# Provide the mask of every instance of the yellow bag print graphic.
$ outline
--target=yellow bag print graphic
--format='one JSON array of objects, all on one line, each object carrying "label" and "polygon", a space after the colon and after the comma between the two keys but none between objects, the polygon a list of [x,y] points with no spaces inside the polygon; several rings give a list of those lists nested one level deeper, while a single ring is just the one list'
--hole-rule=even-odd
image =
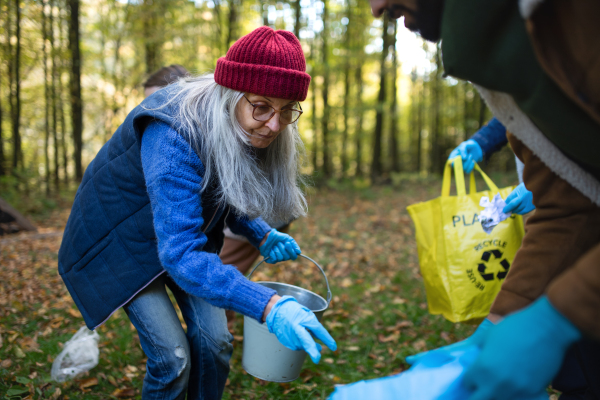
[{"label": "yellow bag print graphic", "polygon": [[[488,315],[492,303],[497,294],[515,256],[521,244],[524,233],[522,217],[515,214],[495,227],[489,235],[484,232],[478,218],[479,213],[484,209],[478,205],[482,195],[491,199],[498,192],[505,200],[514,187],[499,189],[483,171],[475,164],[475,168],[481,175],[490,190],[476,193],[474,171],[470,175],[470,193],[466,193],[464,174],[460,156],[445,164],[441,197],[425,202],[411,205],[407,209],[415,225],[419,261],[426,291],[429,310],[430,314],[441,314],[448,320],[456,322],[482,319]],[[450,196],[452,161],[454,165],[457,196]]]}]

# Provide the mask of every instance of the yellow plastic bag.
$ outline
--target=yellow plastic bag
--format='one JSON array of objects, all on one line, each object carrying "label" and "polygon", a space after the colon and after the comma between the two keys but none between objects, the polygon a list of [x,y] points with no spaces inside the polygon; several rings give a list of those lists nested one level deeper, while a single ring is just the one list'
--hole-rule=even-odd
[{"label": "yellow plastic bag", "polygon": [[[407,208],[416,228],[416,237],[420,266],[425,285],[429,310],[430,314],[441,314],[447,319],[453,322],[468,321],[477,321],[488,315],[492,303],[497,294],[515,256],[521,244],[524,233],[522,217],[515,214],[495,227],[489,236],[484,232],[477,215],[484,209],[478,205],[482,196],[493,197],[498,191],[504,200],[514,187],[499,189],[483,171],[475,164],[475,169],[480,173],[490,190],[476,193],[474,173],[470,173],[470,194],[466,193],[464,174],[461,159],[457,157],[446,164],[444,173],[441,197],[425,202],[412,205]],[[454,165],[457,195],[450,196],[452,161]]]}]

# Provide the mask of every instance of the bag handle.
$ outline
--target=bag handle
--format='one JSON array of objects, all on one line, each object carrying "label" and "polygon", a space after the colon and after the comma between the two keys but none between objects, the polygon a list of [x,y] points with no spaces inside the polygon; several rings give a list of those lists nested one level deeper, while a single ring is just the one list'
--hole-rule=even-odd
[{"label": "bag handle", "polygon": [[[452,162],[454,165],[454,171],[456,183],[457,195],[462,196],[466,195],[466,191],[462,161],[461,157],[457,156],[456,158],[448,160],[445,166],[443,178],[442,191],[441,196],[446,197],[450,195]],[[476,185],[474,171],[477,170],[480,174],[488,187],[492,193],[498,193],[499,191],[498,187],[496,186],[488,175],[484,173],[477,163],[475,163],[474,170],[470,173],[469,192],[471,194],[476,193]]]},{"label": "bag handle", "polygon": [[443,197],[447,197],[450,195],[451,177],[451,173],[452,165],[454,165],[454,172],[456,183],[457,195],[462,196],[466,195],[466,190],[465,186],[463,166],[461,157],[459,155],[453,159],[449,159],[446,163],[443,176],[443,180],[441,196]]},{"label": "bag handle", "polygon": [[480,174],[484,180],[486,184],[492,193],[495,194],[499,192],[499,190],[497,186],[496,186],[488,175],[484,173],[482,169],[475,162],[475,166],[473,171],[471,172],[470,177],[470,193],[476,193],[476,186],[475,182],[474,171],[477,170]]}]

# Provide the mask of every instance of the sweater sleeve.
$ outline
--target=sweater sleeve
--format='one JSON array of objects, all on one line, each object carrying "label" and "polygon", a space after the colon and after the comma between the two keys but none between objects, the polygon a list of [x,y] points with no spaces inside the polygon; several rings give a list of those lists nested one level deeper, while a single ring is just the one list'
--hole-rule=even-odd
[{"label": "sweater sleeve", "polygon": [[485,156],[488,157],[495,152],[500,150],[508,141],[506,137],[506,128],[494,117],[489,123],[480,129],[470,138],[478,143],[481,147]]},{"label": "sweater sleeve", "polygon": [[143,169],[152,210],[154,226],[158,242],[159,259],[171,278],[186,292],[204,299],[212,305],[233,310],[261,321],[264,310],[269,300],[277,292],[273,290],[249,281],[232,265],[223,265],[218,255],[201,251],[207,242],[207,238],[201,230],[203,223],[200,191],[204,169],[202,162],[186,140],[169,126],[161,122],[152,122],[146,129],[142,138],[141,153]]},{"label": "sweater sleeve", "polygon": [[251,244],[258,249],[261,241],[272,228],[260,217],[252,220],[245,216],[238,216],[233,213],[229,213],[226,223],[227,225],[233,233],[246,237]]}]

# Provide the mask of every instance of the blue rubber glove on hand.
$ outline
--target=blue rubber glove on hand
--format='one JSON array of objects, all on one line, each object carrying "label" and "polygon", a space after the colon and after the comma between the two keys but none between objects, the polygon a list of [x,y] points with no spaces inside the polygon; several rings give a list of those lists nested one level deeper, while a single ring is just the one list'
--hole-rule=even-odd
[{"label": "blue rubber glove on hand", "polygon": [[409,364],[413,365],[418,362],[424,357],[435,353],[438,357],[452,359],[457,352],[463,352],[478,343],[479,339],[488,329],[495,325],[489,319],[485,319],[471,336],[464,340],[445,346],[433,350],[420,353],[406,357],[405,361]]},{"label": "blue rubber glove on hand", "polygon": [[513,213],[523,215],[533,211],[535,207],[532,202],[533,198],[532,196],[532,192],[526,189],[525,185],[521,183],[507,196],[506,201],[506,205],[503,210],[504,213]]},{"label": "blue rubber glove on hand", "polygon": [[545,393],[545,389],[558,372],[563,361],[565,353],[571,344],[580,339],[581,335],[578,329],[553,306],[544,295],[530,306],[505,318],[478,338],[481,351],[476,360],[464,374],[463,385],[473,393],[468,400],[520,399],[539,398]]},{"label": "blue rubber glove on hand", "polygon": [[301,305],[292,296],[284,296],[276,302],[267,316],[266,323],[270,333],[274,333],[283,345],[292,350],[305,350],[309,355],[314,363],[318,364],[320,360],[322,347],[312,338],[311,333],[319,339],[334,352],[337,348],[337,344],[333,338],[318,320],[314,313],[307,308]]},{"label": "blue rubber glove on hand", "polygon": [[301,254],[300,248],[294,239],[289,235],[280,232],[273,228],[268,234],[267,238],[264,244],[259,247],[260,254],[266,259],[268,257],[268,262],[272,264],[283,261],[290,260],[296,260],[298,255]]},{"label": "blue rubber glove on hand", "polygon": [[463,165],[463,169],[465,173],[470,173],[473,169],[476,163],[483,161],[483,151],[480,145],[475,141],[470,139],[465,141],[460,144],[450,153],[449,158],[450,159],[460,156],[462,160]]}]

